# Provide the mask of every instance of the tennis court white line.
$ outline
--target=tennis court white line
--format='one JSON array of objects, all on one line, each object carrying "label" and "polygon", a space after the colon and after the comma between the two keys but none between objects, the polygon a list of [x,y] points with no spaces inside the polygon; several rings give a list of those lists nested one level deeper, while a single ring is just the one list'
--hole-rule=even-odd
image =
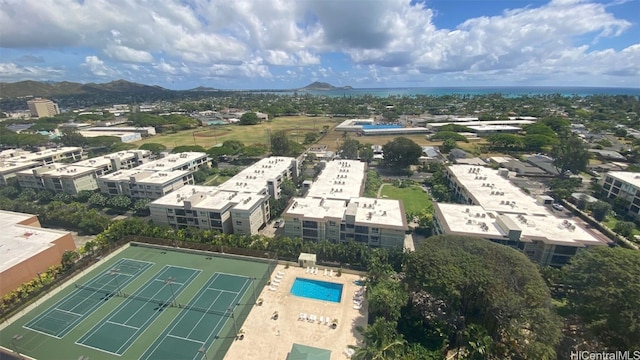
[{"label": "tennis court white line", "polygon": [[83,343],[80,343],[76,341],[75,344],[99,351],[114,355],[120,357],[122,356],[122,354],[114,353],[110,351],[99,348],[93,346],[87,345]]},{"label": "tennis court white line", "polygon": [[121,326],[133,329],[137,331],[138,330],[140,330],[140,328],[124,324],[110,321],[111,320],[107,320],[106,323],[112,324],[114,325]]},{"label": "tennis court white line", "polygon": [[[187,334],[187,337],[191,337],[190,336],[200,323],[206,317],[207,313],[203,313],[199,320],[197,322],[193,327],[191,331]],[[219,293],[218,295],[212,303],[211,302],[207,308],[207,310],[211,310],[211,306],[216,303],[222,293]],[[203,293],[204,295],[204,290]]]},{"label": "tennis court white line", "polygon": [[58,311],[64,313],[65,313],[76,316],[82,316],[84,315],[73,312],[57,308],[55,309],[54,310],[54,311]]},{"label": "tennis court white line", "polygon": [[177,336],[169,334],[168,333],[167,337],[170,337],[179,339],[188,341],[202,345],[204,343],[193,339],[182,337]]},{"label": "tennis court white line", "polygon": [[44,332],[39,330],[35,328],[29,327],[28,327],[25,325],[23,325],[23,328],[25,328],[38,333],[48,336],[58,339],[62,339],[63,338]]},{"label": "tennis court white line", "polygon": [[[156,343],[159,339],[166,331],[169,325],[174,324],[164,336],[165,339],[184,318],[188,313],[183,309],[175,319],[160,333],[154,340],[151,344],[156,344],[152,351],[149,355],[153,354],[162,343],[162,341]],[[215,280],[220,274],[216,273],[208,280],[210,281]],[[197,294],[194,294],[190,300],[186,303],[188,304],[193,301]],[[150,347],[143,353],[145,354],[149,351]],[[197,299],[199,299],[202,295],[201,293]]]},{"label": "tennis court white line", "polygon": [[[185,283],[175,282],[176,281],[171,281],[171,284],[174,285],[178,285],[183,286],[184,284]],[[167,281],[167,279],[161,279],[157,278],[153,280],[156,281],[160,281],[166,283]]]},{"label": "tennis court white line", "polygon": [[212,288],[208,287],[203,290],[212,290],[222,292],[234,294],[239,294],[239,292],[237,292],[225,290],[218,288]]}]

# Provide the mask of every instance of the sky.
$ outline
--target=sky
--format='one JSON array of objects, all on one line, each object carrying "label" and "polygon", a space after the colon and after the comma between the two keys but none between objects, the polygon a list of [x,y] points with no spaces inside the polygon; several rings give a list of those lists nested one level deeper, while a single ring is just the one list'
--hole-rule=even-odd
[{"label": "sky", "polygon": [[241,0],[0,0],[0,82],[28,80],[51,81],[104,82],[121,79],[173,89],[187,89],[203,86],[221,89],[295,89],[316,81],[358,88],[430,87],[549,86],[640,87],[640,0]]}]

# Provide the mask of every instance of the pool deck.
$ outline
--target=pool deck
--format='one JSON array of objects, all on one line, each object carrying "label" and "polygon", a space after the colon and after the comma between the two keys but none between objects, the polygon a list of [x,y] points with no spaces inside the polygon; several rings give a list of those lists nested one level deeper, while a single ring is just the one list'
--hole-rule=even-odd
[{"label": "pool deck", "polygon": [[[367,322],[367,311],[366,304],[359,310],[354,309],[353,294],[361,288],[353,282],[362,278],[358,275],[344,274],[337,278],[335,268],[333,277],[324,276],[324,267],[319,267],[318,274],[306,274],[305,268],[293,267],[286,268],[279,264],[272,275],[272,280],[278,271],[286,273],[276,291],[271,291],[267,285],[258,297],[263,299],[263,305],[253,307],[242,327],[245,339],[235,341],[226,354],[225,359],[251,359],[280,360],[286,358],[294,343],[331,350],[331,360],[346,359],[345,351],[348,345],[359,345],[362,337],[355,329],[356,326],[365,326]],[[290,290],[296,277],[344,284],[341,303],[309,299],[292,295]],[[312,314],[338,320],[336,330],[323,323],[299,320],[300,313]],[[271,319],[275,310],[279,315],[277,320]]]}]

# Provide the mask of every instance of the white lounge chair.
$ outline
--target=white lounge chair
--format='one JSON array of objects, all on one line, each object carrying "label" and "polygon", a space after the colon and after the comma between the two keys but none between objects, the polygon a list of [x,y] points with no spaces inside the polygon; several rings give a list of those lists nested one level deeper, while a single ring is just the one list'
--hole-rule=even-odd
[{"label": "white lounge chair", "polygon": [[275,287],[279,286],[279,283],[275,282],[273,282],[272,281],[271,286]]},{"label": "white lounge chair", "polygon": [[302,313],[300,313],[299,316],[298,320],[304,320],[306,318],[306,314]]},{"label": "white lounge chair", "polygon": [[317,274],[319,269],[317,268],[319,267],[315,267],[314,274]]},{"label": "white lounge chair", "polygon": [[280,271],[279,272],[278,270],[277,275],[283,276],[286,274],[284,272]]},{"label": "white lounge chair", "polygon": [[280,283],[281,280],[276,278],[275,277],[272,281],[272,283]]},{"label": "white lounge chair", "polygon": [[325,318],[325,323],[324,323],[325,325],[329,325],[330,321],[330,319],[327,315]]},{"label": "white lounge chair", "polygon": [[276,279],[282,279],[283,277],[283,275],[277,274],[275,276]]},{"label": "white lounge chair", "polygon": [[315,322],[316,320],[316,315],[312,314],[310,315],[309,316],[309,321],[311,322]]},{"label": "white lounge chair", "polygon": [[331,277],[333,277],[333,271],[331,268],[329,275]]},{"label": "white lounge chair", "polygon": [[328,276],[328,271],[325,267],[323,276]]},{"label": "white lounge chair", "polygon": [[305,273],[310,273],[311,271],[311,267],[309,266],[307,266]]},{"label": "white lounge chair", "polygon": [[321,324],[324,322],[324,318],[325,317],[321,316],[320,315],[318,323]]},{"label": "white lounge chair", "polygon": [[361,299],[354,299],[353,302],[355,304],[362,304],[363,302],[363,300]]},{"label": "white lounge chair", "polygon": [[276,287],[270,286],[269,289],[271,291],[275,291],[278,289]]},{"label": "white lounge chair", "polygon": [[353,309],[360,310],[362,308],[362,304],[361,303],[353,306]]}]

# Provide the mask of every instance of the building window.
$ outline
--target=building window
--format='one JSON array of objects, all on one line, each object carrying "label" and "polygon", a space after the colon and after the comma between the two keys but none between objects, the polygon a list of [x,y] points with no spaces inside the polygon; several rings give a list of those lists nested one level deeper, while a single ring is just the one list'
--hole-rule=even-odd
[{"label": "building window", "polygon": [[238,220],[236,221],[236,225],[241,226],[242,225],[242,221]]}]

